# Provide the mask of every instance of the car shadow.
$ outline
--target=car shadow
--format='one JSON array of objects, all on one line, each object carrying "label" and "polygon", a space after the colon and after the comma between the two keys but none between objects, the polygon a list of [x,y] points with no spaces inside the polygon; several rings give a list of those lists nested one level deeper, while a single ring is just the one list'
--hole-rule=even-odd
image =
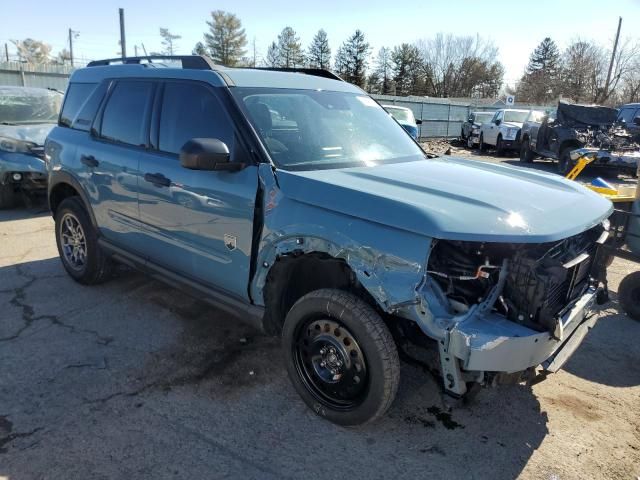
[{"label": "car shadow", "polygon": [[21,205],[11,209],[4,210],[0,209],[0,222],[18,220],[41,217],[51,215],[46,201],[41,200],[28,205]]}]

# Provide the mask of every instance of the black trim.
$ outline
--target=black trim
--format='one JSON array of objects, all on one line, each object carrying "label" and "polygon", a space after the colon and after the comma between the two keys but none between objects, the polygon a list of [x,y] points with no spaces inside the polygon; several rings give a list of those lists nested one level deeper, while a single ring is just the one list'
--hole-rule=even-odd
[{"label": "black trim", "polygon": [[313,68],[296,68],[274,67],[251,67],[250,69],[256,70],[275,71],[279,72],[296,73],[302,73],[308,75],[320,77],[340,81],[344,81],[341,77],[330,71],[325,69]]},{"label": "black trim", "polygon": [[51,209],[50,199],[51,197],[51,193],[55,187],[61,184],[67,184],[74,188],[78,193],[83,203],[92,223],[93,227],[97,229],[98,227],[89,199],[85,191],[81,186],[78,180],[69,173],[65,171],[52,170],[49,174],[47,192],[48,203],[50,211],[54,213]]},{"label": "black trim", "polygon": [[[215,70],[217,66],[209,59],[206,56],[194,55],[174,56],[170,55],[151,55],[149,56],[123,57],[91,61],[87,65],[87,67],[104,66],[124,64],[130,65],[133,64],[145,65],[162,62],[152,62],[155,60],[162,60],[181,61],[183,69]],[[146,61],[149,63],[142,63]]]},{"label": "black trim", "polygon": [[201,283],[185,277],[158,265],[144,258],[122,249],[103,238],[98,238],[99,245],[116,260],[142,271],[159,280],[183,291],[196,298],[206,302],[237,317],[241,320],[264,333],[263,317],[265,309],[251,304],[209,286],[202,285]]}]

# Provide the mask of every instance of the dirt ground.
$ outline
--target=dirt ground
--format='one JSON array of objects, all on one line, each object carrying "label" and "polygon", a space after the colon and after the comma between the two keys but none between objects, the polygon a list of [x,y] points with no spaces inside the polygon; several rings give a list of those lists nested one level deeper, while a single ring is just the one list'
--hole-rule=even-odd
[{"label": "dirt ground", "polygon": [[594,479],[636,480],[640,474],[640,325],[619,312],[615,293],[622,276],[639,268],[639,264],[616,260],[609,270],[613,300],[600,311],[598,323],[562,371],[535,386],[515,385],[483,390],[472,405],[445,413],[435,381],[415,366],[404,364],[398,397],[385,418],[361,428],[340,428],[314,416],[297,396],[287,378],[277,339],[258,336],[234,318],[130,270],[121,269],[109,283],[94,287],[79,286],[66,275],[57,257],[52,220],[42,207],[0,212],[0,479],[141,479],[190,478],[295,479],[345,478]]}]

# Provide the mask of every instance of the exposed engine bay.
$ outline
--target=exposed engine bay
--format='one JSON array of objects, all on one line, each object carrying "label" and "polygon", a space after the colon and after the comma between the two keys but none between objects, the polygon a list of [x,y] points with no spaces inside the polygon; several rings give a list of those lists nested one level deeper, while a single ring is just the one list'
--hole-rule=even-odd
[{"label": "exposed engine bay", "polygon": [[576,128],[576,138],[586,146],[621,154],[636,152],[640,150],[640,144],[635,141],[632,135],[627,129],[620,125],[615,125],[610,127],[596,127]]},{"label": "exposed engine bay", "polygon": [[598,226],[578,235],[556,242],[540,244],[509,244],[466,242],[439,240],[435,242],[430,254],[427,271],[449,301],[450,313],[455,314],[466,313],[473,305],[486,301],[492,294],[498,282],[501,269],[506,268],[506,279],[504,287],[492,305],[492,310],[510,320],[539,332],[548,331],[554,336],[558,327],[558,320],[568,307],[590,287],[604,279],[604,271],[600,271],[602,262],[596,260],[599,243],[607,236],[603,226]]}]

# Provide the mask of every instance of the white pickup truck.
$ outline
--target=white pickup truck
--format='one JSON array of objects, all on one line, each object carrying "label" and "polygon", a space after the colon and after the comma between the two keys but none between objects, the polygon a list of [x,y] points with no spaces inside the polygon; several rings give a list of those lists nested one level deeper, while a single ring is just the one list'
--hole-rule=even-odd
[{"label": "white pickup truck", "polygon": [[529,113],[529,110],[506,109],[502,109],[496,111],[490,122],[483,123],[480,128],[480,134],[479,143],[481,151],[485,151],[489,147],[495,147],[497,155],[501,155],[507,150],[519,150],[520,146],[520,130]]}]

